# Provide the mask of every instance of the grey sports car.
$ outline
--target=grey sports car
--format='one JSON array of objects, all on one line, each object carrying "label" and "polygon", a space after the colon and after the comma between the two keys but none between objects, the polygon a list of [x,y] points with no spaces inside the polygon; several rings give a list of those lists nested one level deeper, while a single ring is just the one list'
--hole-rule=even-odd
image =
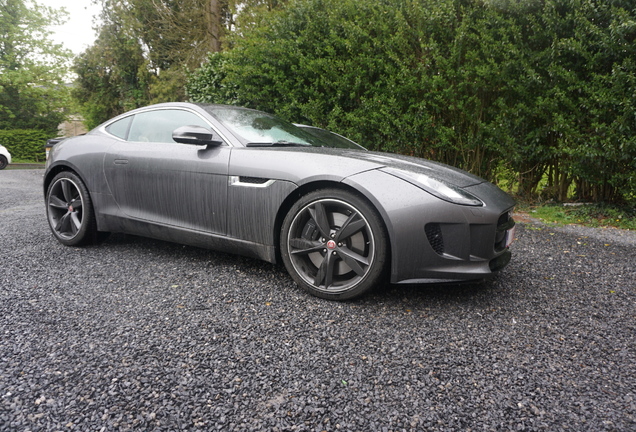
[{"label": "grey sports car", "polygon": [[66,246],[97,242],[110,232],[127,233],[254,257],[274,263],[282,261],[296,283],[314,295],[329,299],[347,299],[359,296],[380,283],[387,275],[391,283],[411,283],[479,279],[495,275],[510,261],[509,247],[514,235],[513,200],[493,184],[458,169],[418,158],[370,152],[342,137],[322,130],[297,126],[260,111],[229,106],[182,103],[168,103],[133,110],[104,123],[83,136],[63,140],[52,148],[45,171],[44,188],[48,222],[55,237]]}]

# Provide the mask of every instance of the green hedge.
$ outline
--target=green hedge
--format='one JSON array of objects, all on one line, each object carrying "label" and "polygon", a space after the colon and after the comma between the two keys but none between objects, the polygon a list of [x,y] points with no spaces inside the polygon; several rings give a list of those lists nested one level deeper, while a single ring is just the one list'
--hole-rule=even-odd
[{"label": "green hedge", "polygon": [[420,156],[457,166],[490,180],[503,180],[520,195],[559,200],[573,199],[598,202],[636,201],[636,8],[631,0],[297,0],[287,2],[284,10],[269,13],[231,39],[227,50],[211,56],[210,61],[191,74],[186,91],[193,101],[237,104],[272,112],[293,121],[324,127],[345,135],[371,149]]},{"label": "green hedge", "polygon": [[52,138],[50,134],[44,131],[35,129],[19,129],[15,130],[0,130],[0,144],[6,147],[11,154],[13,159],[18,159],[39,162],[45,161],[46,156],[44,147],[48,139]]}]

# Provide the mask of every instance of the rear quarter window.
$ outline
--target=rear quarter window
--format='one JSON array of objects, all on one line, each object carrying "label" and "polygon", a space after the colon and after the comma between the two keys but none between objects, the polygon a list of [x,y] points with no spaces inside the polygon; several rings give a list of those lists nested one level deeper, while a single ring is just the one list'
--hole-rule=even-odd
[{"label": "rear quarter window", "polygon": [[126,140],[128,132],[133,116],[129,116],[112,123],[106,127],[106,131],[111,134],[117,137]]}]

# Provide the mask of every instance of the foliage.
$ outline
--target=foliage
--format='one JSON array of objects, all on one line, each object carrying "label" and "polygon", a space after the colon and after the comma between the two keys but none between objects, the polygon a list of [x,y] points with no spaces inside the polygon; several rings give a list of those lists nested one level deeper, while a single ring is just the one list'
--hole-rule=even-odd
[{"label": "foliage", "polygon": [[188,67],[198,67],[209,52],[220,51],[220,43],[228,17],[225,12],[228,7],[228,0],[124,0],[102,0],[104,8],[103,19],[107,22],[125,20],[132,36],[138,39],[143,46],[148,48],[147,57],[150,67],[155,71],[162,71],[176,64]]},{"label": "foliage", "polygon": [[68,90],[64,84],[70,53],[49,40],[47,26],[61,23],[65,15],[64,11],[59,11],[34,3],[28,3],[24,0],[0,0],[0,129],[36,128],[54,132],[65,117],[64,109],[69,97]]},{"label": "foliage", "polygon": [[571,1],[546,1],[541,13],[518,18],[529,22],[525,25],[531,30],[524,38],[527,52],[523,66],[510,83],[510,102],[505,123],[517,137],[517,143],[513,147],[514,165],[519,172],[530,174],[521,180],[522,191],[536,194],[539,181],[546,173],[549,178],[548,187],[541,192],[547,197],[564,200],[571,184],[575,182],[577,198],[599,201],[615,201],[626,198],[635,191],[634,175],[636,150],[634,114],[636,110],[636,78],[633,58],[636,53],[636,46],[632,43],[636,35],[635,18],[636,10],[629,12],[607,2]]},{"label": "foliage", "polygon": [[[515,172],[515,186],[523,195],[565,199],[573,189],[576,197],[601,201],[626,201],[636,196],[636,42],[636,10],[629,1],[573,0],[417,0],[295,0],[278,10],[262,11],[229,39],[229,50],[212,55],[207,63],[190,76],[186,92],[192,100],[245,105],[273,112],[294,121],[325,127],[353,138],[369,148],[427,157],[458,166],[495,181],[501,172]],[[540,190],[542,179],[548,180]]]},{"label": "foliage", "polygon": [[226,34],[235,28],[238,9],[244,12],[246,25],[253,20],[251,12],[262,9],[269,10],[284,2],[280,1],[251,0],[247,1],[225,0],[101,0],[103,8],[100,32],[97,41],[75,60],[74,70],[78,76],[77,89],[73,94],[79,102],[88,127],[93,127],[114,116],[132,108],[152,103],[186,100],[185,87],[188,71],[198,67],[204,62],[210,52],[220,52]]},{"label": "foliage", "polygon": [[11,154],[13,159],[40,162],[45,161],[45,147],[46,141],[54,136],[50,133],[37,129],[15,129],[13,130],[0,130],[0,144],[6,147]]},{"label": "foliage", "polygon": [[75,59],[74,70],[78,74],[77,86],[74,90],[74,95],[81,103],[81,110],[88,128],[93,128],[106,120],[128,110],[149,104],[150,98],[148,89],[151,78],[143,53],[143,49],[137,40],[127,33],[125,27],[122,22],[110,22],[102,27],[95,43]]},{"label": "foliage", "polygon": [[[188,91],[193,100],[245,104],[253,107],[277,112],[291,120],[307,122],[343,133],[373,149],[393,151],[429,157],[469,169],[483,176],[492,177],[497,154],[497,130],[492,125],[500,100],[501,64],[509,59],[494,38],[512,38],[508,20],[481,21],[466,19],[458,23],[456,16],[464,11],[464,6],[450,2],[398,2],[317,0],[294,2],[281,13],[274,13],[251,32],[234,41],[234,49],[204,66],[190,79]],[[498,33],[487,35],[486,25],[496,26]],[[474,9],[471,13],[483,15],[483,9]],[[465,53],[471,46],[473,53]]]}]

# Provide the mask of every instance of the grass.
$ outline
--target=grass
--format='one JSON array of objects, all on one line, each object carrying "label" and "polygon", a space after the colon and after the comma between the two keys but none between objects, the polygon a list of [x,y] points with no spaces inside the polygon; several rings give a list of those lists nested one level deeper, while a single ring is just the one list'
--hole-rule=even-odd
[{"label": "grass", "polygon": [[594,227],[613,227],[631,230],[636,230],[636,208],[624,207],[615,205],[597,204],[568,205],[560,204],[546,204],[536,205],[520,203],[517,207],[517,211],[526,212],[531,216],[539,219],[546,223],[560,225],[576,224]]},{"label": "grass", "polygon": [[31,160],[27,160],[23,159],[13,158],[12,163],[8,165],[6,169],[32,169],[37,167],[44,168],[46,162],[36,162]]},{"label": "grass", "polygon": [[22,163],[33,164],[40,164],[44,165],[45,163],[45,161],[36,161],[29,159],[22,159],[13,157],[12,160],[12,164],[18,164]]}]

